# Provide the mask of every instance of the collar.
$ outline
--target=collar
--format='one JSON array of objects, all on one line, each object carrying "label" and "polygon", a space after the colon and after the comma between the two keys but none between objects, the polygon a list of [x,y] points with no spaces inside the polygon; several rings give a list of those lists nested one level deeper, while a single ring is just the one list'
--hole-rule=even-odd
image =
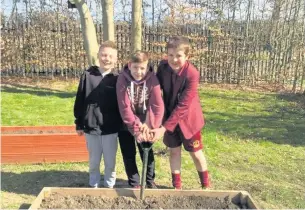
[{"label": "collar", "polygon": [[99,68],[100,74],[101,72],[102,77],[104,77],[109,74],[112,73],[112,70],[104,71],[103,69]]},{"label": "collar", "polygon": [[113,71],[106,71],[108,72],[103,72],[102,75],[102,77],[104,77],[112,72]]}]

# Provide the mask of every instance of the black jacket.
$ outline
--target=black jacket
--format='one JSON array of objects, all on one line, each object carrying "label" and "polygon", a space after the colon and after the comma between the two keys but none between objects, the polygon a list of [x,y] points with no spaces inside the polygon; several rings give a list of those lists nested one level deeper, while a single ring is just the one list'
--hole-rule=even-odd
[{"label": "black jacket", "polygon": [[74,106],[74,112],[76,128],[78,130],[84,130],[85,133],[101,135],[105,135],[114,133],[118,132],[122,125],[122,120],[119,112],[116,93],[116,84],[118,76],[111,73],[107,75],[103,78],[97,66],[92,66],[82,74],[79,85]]}]

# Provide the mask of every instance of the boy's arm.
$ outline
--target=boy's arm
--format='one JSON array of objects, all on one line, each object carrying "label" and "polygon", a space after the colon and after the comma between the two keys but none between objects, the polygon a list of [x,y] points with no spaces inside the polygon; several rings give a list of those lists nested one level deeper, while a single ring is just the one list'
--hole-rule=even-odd
[{"label": "boy's arm", "polygon": [[173,132],[175,128],[180,120],[187,116],[189,108],[189,106],[193,99],[196,95],[199,82],[199,72],[197,71],[193,71],[188,80],[186,80],[186,87],[184,91],[182,92],[181,97],[176,107],[171,114],[164,124],[164,127],[169,131]]},{"label": "boy's arm", "polygon": [[140,120],[134,113],[132,110],[131,106],[131,102],[128,95],[127,90],[127,88],[123,81],[124,79],[123,75],[120,75],[117,82],[116,87],[117,96],[119,109],[123,122],[127,125],[129,131],[134,135],[135,135],[140,132],[139,131],[141,124],[142,124]]},{"label": "boy's arm", "polygon": [[84,128],[83,120],[84,116],[84,109],[85,91],[85,81],[86,79],[85,72],[84,72],[81,77],[80,80],[78,87],[78,88],[74,105],[74,114],[75,118],[76,130],[83,130]]},{"label": "boy's arm", "polygon": [[160,85],[160,88],[163,89],[162,84],[163,84],[162,80],[163,81],[161,69],[162,69],[163,63],[161,63],[165,61],[161,61],[160,65],[158,66],[156,76],[158,81]]},{"label": "boy's arm", "polygon": [[157,78],[155,77],[154,76],[153,82],[153,86],[152,91],[150,95],[149,101],[149,105],[154,116],[152,116],[154,117],[149,119],[150,125],[153,128],[159,128],[162,123],[162,122],[164,115],[164,103],[162,97],[162,95],[160,85]]}]

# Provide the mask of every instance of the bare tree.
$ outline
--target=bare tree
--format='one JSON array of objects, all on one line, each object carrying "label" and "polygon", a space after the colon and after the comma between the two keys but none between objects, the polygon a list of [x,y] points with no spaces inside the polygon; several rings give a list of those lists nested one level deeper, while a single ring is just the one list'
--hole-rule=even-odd
[{"label": "bare tree", "polygon": [[133,0],[132,3],[132,18],[131,37],[131,46],[132,52],[136,51],[137,50],[141,50],[142,40],[142,0]]},{"label": "bare tree", "polygon": [[82,33],[84,41],[84,45],[86,52],[88,60],[89,65],[96,65],[99,63],[97,62],[98,44],[97,39],[95,26],[94,25],[93,20],[88,7],[84,0],[68,0],[72,3],[76,5],[80,16],[82,31]]},{"label": "bare tree", "polygon": [[113,0],[101,0],[102,4],[103,14],[103,41],[110,40],[114,41],[114,15]]},{"label": "bare tree", "polygon": [[152,0],[152,5],[151,3],[152,9],[152,26],[154,26],[155,20],[155,0]]},{"label": "bare tree", "polygon": [[123,20],[124,22],[129,21],[130,21],[130,13],[128,12],[128,8],[130,5],[130,3],[126,0],[120,0],[121,5],[122,9],[122,11],[121,11],[123,16]]},{"label": "bare tree", "polygon": [[188,24],[192,25],[197,24],[197,25],[201,24],[200,18],[197,17],[202,14],[206,9],[204,5],[200,7],[197,6],[197,2],[193,1],[179,0],[165,0],[165,4],[167,5],[170,10],[170,14],[167,17],[168,22],[169,22],[173,25],[184,25]]}]

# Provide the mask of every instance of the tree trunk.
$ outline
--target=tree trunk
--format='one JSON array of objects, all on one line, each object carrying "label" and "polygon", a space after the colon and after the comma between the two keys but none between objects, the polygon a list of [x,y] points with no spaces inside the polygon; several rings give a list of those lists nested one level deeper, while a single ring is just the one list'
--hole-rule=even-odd
[{"label": "tree trunk", "polygon": [[277,28],[280,17],[281,10],[284,3],[284,1],[282,0],[275,0],[274,3],[272,13],[270,24],[269,35],[268,40],[270,44],[271,44],[273,33],[275,28]]},{"label": "tree trunk", "polygon": [[[293,24],[293,29],[292,33],[291,40],[295,40],[296,30],[299,13],[301,4],[300,0],[296,0],[295,5],[293,21],[292,26]],[[296,66],[294,66],[294,80],[292,89],[293,93],[296,93],[298,78],[299,80],[298,70],[299,72],[299,66],[301,58],[301,50],[299,50],[300,52],[298,53],[299,55],[296,60],[297,62]],[[290,50],[291,48],[291,57],[294,57],[295,51],[295,43],[291,41]],[[294,61],[289,61],[292,62],[296,62]]]},{"label": "tree trunk", "polygon": [[113,0],[102,0],[103,18],[103,41],[105,41],[109,40],[114,41],[114,15]]},{"label": "tree trunk", "polygon": [[142,0],[132,0],[132,16],[131,41],[131,52],[133,52],[137,50],[141,50],[142,38]]},{"label": "tree trunk", "polygon": [[70,2],[75,4],[77,7],[80,17],[81,22],[82,34],[84,41],[84,46],[88,60],[88,64],[91,66],[94,65],[98,65],[97,58],[98,48],[98,44],[97,40],[96,31],[91,14],[87,5],[84,1],[85,0],[69,0]]},{"label": "tree trunk", "polygon": [[155,0],[152,0],[152,25],[154,28],[155,18]]}]

